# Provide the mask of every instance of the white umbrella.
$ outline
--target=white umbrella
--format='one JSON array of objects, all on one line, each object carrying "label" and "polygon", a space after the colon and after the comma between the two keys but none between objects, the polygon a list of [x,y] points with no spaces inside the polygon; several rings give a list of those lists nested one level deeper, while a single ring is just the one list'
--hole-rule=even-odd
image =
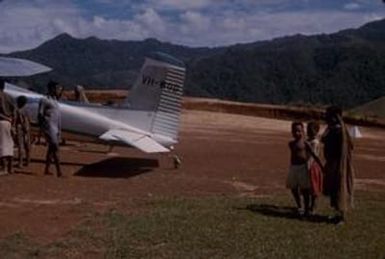
[{"label": "white umbrella", "polygon": [[23,59],[0,57],[0,77],[14,77],[29,76],[42,73],[48,72],[52,70],[52,69],[46,66],[42,65],[38,63]]}]

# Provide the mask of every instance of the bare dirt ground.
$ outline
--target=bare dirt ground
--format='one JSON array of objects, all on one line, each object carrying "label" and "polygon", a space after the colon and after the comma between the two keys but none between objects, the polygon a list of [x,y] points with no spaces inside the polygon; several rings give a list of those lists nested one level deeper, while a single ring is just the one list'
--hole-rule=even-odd
[{"label": "bare dirt ground", "polygon": [[[181,168],[174,170],[170,155],[147,155],[131,149],[117,147],[107,155],[108,147],[100,145],[70,142],[61,149],[64,177],[59,180],[52,175],[43,176],[45,146],[34,146],[32,163],[30,167],[20,170],[14,175],[0,177],[0,238],[16,233],[24,233],[37,242],[44,243],[60,238],[77,226],[82,220],[96,211],[104,211],[116,209],[129,213],[136,213],[150,200],[157,197],[194,196],[250,196],[269,195],[287,192],[284,187],[288,164],[288,152],[287,143],[290,138],[290,122],[247,116],[199,111],[184,111],[182,115],[182,124],[180,140],[175,152],[183,161]],[[385,131],[374,128],[360,128],[364,138],[355,140],[355,165],[357,169],[357,188],[364,190],[383,191],[385,186]]]}]

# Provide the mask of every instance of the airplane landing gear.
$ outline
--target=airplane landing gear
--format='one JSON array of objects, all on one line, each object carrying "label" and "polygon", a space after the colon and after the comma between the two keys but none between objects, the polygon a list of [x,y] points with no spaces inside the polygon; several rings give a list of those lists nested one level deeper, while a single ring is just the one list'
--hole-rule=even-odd
[{"label": "airplane landing gear", "polygon": [[182,162],[180,158],[176,155],[173,155],[172,157],[173,161],[174,169],[177,169],[181,166]]}]

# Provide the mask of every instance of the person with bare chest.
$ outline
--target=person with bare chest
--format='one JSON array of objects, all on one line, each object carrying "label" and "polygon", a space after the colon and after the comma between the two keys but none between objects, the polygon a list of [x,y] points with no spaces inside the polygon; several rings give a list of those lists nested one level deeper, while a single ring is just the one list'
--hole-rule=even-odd
[{"label": "person with bare chest", "polygon": [[50,81],[47,86],[48,92],[47,97],[40,100],[38,112],[38,117],[39,125],[46,139],[48,146],[46,157],[46,162],[44,174],[49,174],[49,169],[52,160],[54,162],[56,169],[56,176],[60,178],[62,174],[61,172],[59,154],[59,147],[61,131],[61,119],[59,106],[58,101],[58,83]]},{"label": "person with bare chest", "polygon": [[[286,186],[290,189],[295,201],[297,208],[297,212],[299,216],[308,215],[309,213],[310,187],[310,179],[308,175],[308,169],[307,165],[308,159],[308,154],[306,145],[304,137],[304,125],[300,122],[293,122],[291,127],[292,135],[294,139],[289,142],[290,156],[290,166]],[[301,194],[303,198],[303,206],[301,200]]]}]

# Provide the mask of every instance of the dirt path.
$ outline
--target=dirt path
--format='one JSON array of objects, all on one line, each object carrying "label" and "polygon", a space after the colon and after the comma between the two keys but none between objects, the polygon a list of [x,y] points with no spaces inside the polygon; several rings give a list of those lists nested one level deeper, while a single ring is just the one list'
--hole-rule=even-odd
[{"label": "dirt path", "polygon": [[[92,144],[84,144],[72,143],[62,148],[62,155],[64,176],[61,180],[51,176],[42,176],[44,147],[34,146],[32,165],[27,169],[20,170],[14,175],[0,177],[0,238],[14,233],[21,232],[33,237],[38,242],[49,242],[65,234],[78,224],[83,218],[96,212],[117,209],[136,214],[149,198],[160,197],[224,195],[237,196],[259,196],[286,192],[284,186],[288,161],[287,143],[290,137],[290,122],[245,116],[195,111],[183,112],[180,143],[177,147],[177,153],[184,162],[179,170],[173,170],[170,155],[145,155],[132,149],[115,148],[112,154],[107,154],[108,147]],[[367,190],[384,190],[385,175],[383,171],[385,167],[385,131],[365,128],[360,130],[365,137],[356,141],[356,165],[359,188]]]}]

